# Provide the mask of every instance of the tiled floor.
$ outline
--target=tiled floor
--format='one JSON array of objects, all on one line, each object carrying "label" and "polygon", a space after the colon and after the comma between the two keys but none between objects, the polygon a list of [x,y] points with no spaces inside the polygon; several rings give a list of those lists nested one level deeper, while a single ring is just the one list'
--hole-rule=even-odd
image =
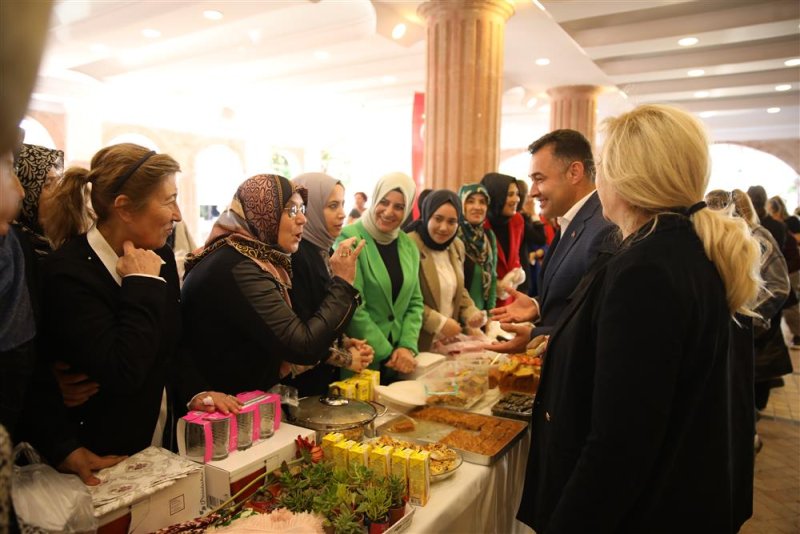
[{"label": "tiled floor", "polygon": [[754,512],[752,518],[741,529],[742,534],[795,534],[800,532],[800,350],[793,349],[791,353],[795,372],[784,377],[785,386],[771,391],[770,400],[757,425],[758,432],[763,441],[763,448],[756,457],[754,491]]}]

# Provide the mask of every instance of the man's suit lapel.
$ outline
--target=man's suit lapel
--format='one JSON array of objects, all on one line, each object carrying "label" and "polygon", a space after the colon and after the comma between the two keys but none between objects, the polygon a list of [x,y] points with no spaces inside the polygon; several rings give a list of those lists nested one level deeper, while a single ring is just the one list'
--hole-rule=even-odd
[{"label": "man's suit lapel", "polygon": [[546,297],[549,288],[551,280],[580,237],[584,230],[586,225],[586,220],[590,218],[599,205],[599,200],[597,194],[593,193],[577,213],[573,221],[571,221],[567,228],[566,234],[562,234],[559,242],[554,252],[547,263],[545,272],[543,278],[543,285],[542,302]]}]

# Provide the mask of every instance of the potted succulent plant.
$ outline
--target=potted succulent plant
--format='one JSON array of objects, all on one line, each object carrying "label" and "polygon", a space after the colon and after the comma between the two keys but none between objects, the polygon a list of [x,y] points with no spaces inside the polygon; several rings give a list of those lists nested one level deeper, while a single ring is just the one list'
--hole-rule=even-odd
[{"label": "potted succulent plant", "polygon": [[323,518],[323,527],[327,534],[332,534],[334,530],[332,522],[335,510],[338,509],[340,501],[336,492],[336,486],[331,485],[324,488],[314,497],[312,510]]},{"label": "potted succulent plant", "polygon": [[386,487],[390,495],[391,504],[389,510],[390,525],[392,525],[401,519],[405,514],[405,508],[406,486],[405,481],[401,478],[394,475],[390,475],[385,479],[386,483]]},{"label": "potted succulent plant", "polygon": [[390,527],[389,522],[388,511],[391,504],[391,497],[388,491],[383,487],[379,485],[375,485],[358,490],[363,499],[356,512],[361,512],[365,514],[366,518],[369,522],[369,534],[381,534]]},{"label": "potted succulent plant", "polygon": [[358,519],[353,511],[347,507],[343,507],[333,519],[332,523],[335,534],[363,534],[363,524]]}]

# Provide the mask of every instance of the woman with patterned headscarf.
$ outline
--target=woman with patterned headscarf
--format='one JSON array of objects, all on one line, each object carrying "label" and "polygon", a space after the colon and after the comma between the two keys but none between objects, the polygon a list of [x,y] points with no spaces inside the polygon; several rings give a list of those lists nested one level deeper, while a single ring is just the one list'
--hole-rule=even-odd
[{"label": "woman with patterned headscarf", "polygon": [[460,187],[458,194],[463,210],[459,225],[458,236],[464,244],[466,257],[464,263],[464,284],[478,309],[488,311],[495,307],[496,301],[497,277],[496,271],[497,257],[497,249],[496,238],[492,230],[484,226],[490,199],[489,191],[481,184],[467,184]]},{"label": "woman with patterned headscarf", "polygon": [[408,373],[416,368],[415,356],[418,351],[418,339],[422,323],[423,301],[419,284],[419,252],[410,237],[399,229],[411,211],[415,192],[414,181],[403,173],[390,173],[380,178],[376,184],[373,195],[374,202],[367,211],[357,222],[344,228],[340,240],[355,237],[365,239],[366,247],[357,265],[358,271],[356,286],[362,294],[363,302],[354,315],[346,331],[352,337],[365,340],[376,352],[370,368],[381,370],[381,383],[389,383],[397,379],[397,372]]},{"label": "woman with patterned headscarf", "polygon": [[419,340],[419,349],[428,352],[436,339],[446,339],[462,333],[462,325],[477,329],[486,322],[486,314],[477,309],[464,285],[463,274],[465,254],[463,242],[456,237],[461,213],[459,197],[452,191],[442,189],[432,191],[422,203],[419,218],[406,230],[420,251],[420,286],[424,301],[423,322]]},{"label": "woman with patterned headscarf", "polygon": [[24,144],[15,162],[15,171],[25,192],[21,210],[14,223],[26,236],[36,254],[40,256],[45,255],[52,251],[52,244],[46,236],[47,232],[45,227],[47,214],[53,190],[63,171],[64,161],[64,151],[34,145]]},{"label": "woman with patterned headscarf", "polygon": [[[306,188],[308,197],[306,217],[302,240],[297,251],[292,256],[292,287],[290,293],[293,309],[300,319],[307,321],[317,312],[333,279],[331,269],[330,255],[334,241],[340,234],[345,221],[344,200],[345,190],[340,181],[324,173],[307,173],[295,177],[291,182],[296,186]],[[297,388],[300,396],[306,396],[327,393],[329,383],[339,380],[339,369],[345,367],[356,372],[360,371],[372,362],[373,349],[362,341],[343,336],[336,341],[337,347],[345,350],[334,350],[327,359],[311,369],[292,377],[285,377],[282,382]]]},{"label": "woman with patterned headscarf", "polygon": [[363,244],[353,248],[354,238],[343,242],[330,259],[332,280],[320,305],[312,317],[304,320],[293,311],[289,290],[293,287],[291,254],[298,250],[307,220],[305,216],[307,192],[304,187],[294,186],[285,178],[274,175],[256,175],[244,181],[239,187],[228,209],[219,216],[202,252],[188,258],[186,264],[187,275],[182,290],[182,306],[185,334],[182,345],[196,364],[205,383],[210,388],[236,393],[256,389],[267,390],[276,384],[288,369],[283,364],[313,365],[328,356],[330,347],[352,315],[358,303],[358,291],[352,286],[356,276],[355,262]]}]

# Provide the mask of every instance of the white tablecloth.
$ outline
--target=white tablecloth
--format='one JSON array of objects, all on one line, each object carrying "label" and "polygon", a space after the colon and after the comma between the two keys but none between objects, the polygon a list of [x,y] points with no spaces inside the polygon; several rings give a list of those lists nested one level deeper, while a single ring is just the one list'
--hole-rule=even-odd
[{"label": "white tablecloth", "polygon": [[[530,440],[530,430],[502,457],[491,466],[483,466],[464,462],[452,477],[431,485],[431,497],[426,506],[417,508],[412,523],[406,532],[425,534],[441,533],[454,534],[512,534],[533,532],[525,525],[518,522],[515,518],[521,499]],[[497,390],[490,390],[484,399],[472,411],[491,415],[490,408],[499,397]]]}]

